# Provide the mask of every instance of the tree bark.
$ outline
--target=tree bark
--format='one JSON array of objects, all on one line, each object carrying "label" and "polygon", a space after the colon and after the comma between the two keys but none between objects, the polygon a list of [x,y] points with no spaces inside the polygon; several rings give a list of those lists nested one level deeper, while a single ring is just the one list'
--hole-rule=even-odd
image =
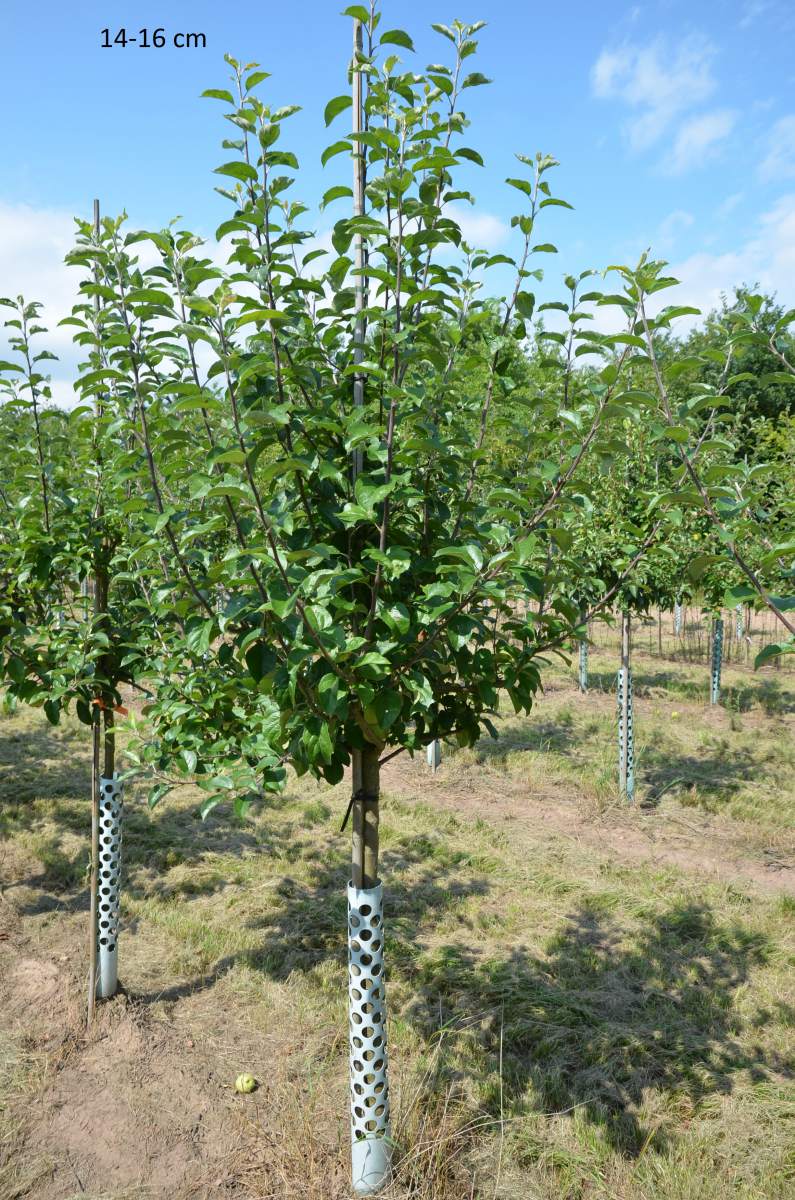
[{"label": "tree bark", "polygon": [[354,750],[352,757],[352,881],[355,887],[365,889],[375,887],[378,881],[379,835],[380,752],[375,746],[367,745],[361,750]]}]

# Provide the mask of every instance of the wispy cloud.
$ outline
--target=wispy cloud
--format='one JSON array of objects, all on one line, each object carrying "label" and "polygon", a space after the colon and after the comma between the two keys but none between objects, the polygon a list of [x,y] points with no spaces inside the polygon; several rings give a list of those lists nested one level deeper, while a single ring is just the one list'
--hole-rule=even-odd
[{"label": "wispy cloud", "polygon": [[732,213],[744,199],[744,192],[735,192],[725,198],[718,207],[716,215],[720,219],[724,219]]},{"label": "wispy cloud", "polygon": [[455,203],[451,203],[445,206],[445,211],[460,227],[464,240],[470,245],[482,250],[493,251],[504,245],[511,233],[509,226],[498,217],[486,211]]},{"label": "wispy cloud", "polygon": [[780,180],[795,177],[795,114],[789,114],[775,122],[766,139],[766,154],[759,166],[759,175],[765,181]]},{"label": "wispy cloud", "polygon": [[700,307],[704,313],[718,306],[722,295],[730,295],[736,285],[758,283],[763,290],[777,294],[782,303],[789,305],[795,303],[795,192],[780,198],[773,206],[758,217],[750,237],[733,249],[722,254],[696,253],[682,260],[671,262],[671,274],[681,281],[681,288],[676,290],[682,302]]},{"label": "wispy cloud", "polygon": [[682,232],[693,225],[695,219],[692,213],[679,209],[670,213],[661,221],[651,242],[652,253],[670,253]]},{"label": "wispy cloud", "polygon": [[739,21],[739,29],[745,29],[753,27],[758,21],[772,10],[774,6],[770,0],[748,0],[743,6],[742,14]]},{"label": "wispy cloud", "polygon": [[625,124],[625,133],[633,150],[645,150],[658,143],[682,115],[707,99],[715,91],[716,83],[711,69],[716,47],[702,36],[690,35],[674,46],[665,38],[658,38],[645,46],[626,42],[614,49],[603,49],[592,70],[592,86],[594,94],[599,98],[620,100],[633,110],[635,115]]},{"label": "wispy cloud", "polygon": [[734,110],[724,109],[716,109],[687,119],[683,122],[678,131],[669,156],[664,160],[663,167],[670,174],[680,174],[694,167],[703,165],[716,155],[720,143],[728,137],[736,124],[737,114]]}]

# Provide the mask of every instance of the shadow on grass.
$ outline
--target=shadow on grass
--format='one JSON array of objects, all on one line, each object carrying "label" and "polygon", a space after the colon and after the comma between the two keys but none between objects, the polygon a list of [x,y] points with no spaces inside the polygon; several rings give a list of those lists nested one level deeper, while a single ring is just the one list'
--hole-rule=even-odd
[{"label": "shadow on grass", "polygon": [[[646,1129],[638,1113],[649,1091],[669,1097],[672,1107],[685,1096],[692,1111],[712,1097],[730,1094],[741,1074],[756,1082],[793,1073],[793,1063],[753,1042],[753,1031],[772,1017],[761,1012],[743,1020],[732,1000],[772,952],[768,940],[738,924],[720,921],[705,904],[675,903],[628,935],[616,919],[593,906],[582,906],[567,917],[543,954],[515,945],[486,959],[459,941],[425,950],[441,920],[465,898],[486,895],[495,884],[486,869],[447,851],[443,837],[406,838],[383,852],[381,866],[387,889],[385,909],[389,974],[411,998],[399,1015],[430,1042],[444,1025],[456,1031],[443,1048],[444,1073],[476,1085],[480,1102],[492,1115],[553,1114],[578,1112],[616,1152],[633,1159],[647,1148],[665,1149],[666,1127]],[[221,957],[198,976],[174,987],[136,996],[140,1002],[173,1001],[207,988],[240,963],[270,979],[284,981],[328,961],[345,962],[347,864],[341,838],[309,849],[308,878],[298,881],[285,874],[275,883],[279,902],[246,919],[259,940],[256,948]],[[254,845],[266,855],[284,850],[289,836],[218,823],[206,825],[207,836],[194,851],[187,845],[185,862],[211,851]],[[155,819],[164,835],[195,836],[192,813],[165,809]],[[152,849],[149,833],[133,824],[128,836],[128,860],[144,866]],[[143,878],[131,884],[149,896],[158,893]],[[696,765],[711,778],[717,766],[701,758]],[[85,892],[64,898],[63,904],[83,905]],[[739,760],[732,768],[740,779],[746,764]]]},{"label": "shadow on grass", "polygon": [[[577,746],[577,731],[574,726],[573,715],[563,714],[552,719],[535,721],[531,718],[502,720],[496,725],[500,736],[496,739],[484,737],[476,743],[475,752],[478,762],[495,762],[505,759],[509,754],[519,752],[553,752],[561,754],[571,753]],[[448,752],[455,752],[453,747]]]},{"label": "shadow on grass", "polygon": [[[484,879],[448,881],[427,864],[410,886],[395,875],[387,855],[383,875],[390,880],[386,901],[388,977],[410,998],[398,1015],[431,1044],[444,1028],[439,1071],[429,1086],[443,1093],[455,1081],[476,1090],[478,1108],[497,1120],[535,1113],[577,1115],[589,1123],[612,1150],[631,1160],[650,1148],[664,1153],[673,1135],[656,1122],[647,1129],[639,1112],[651,1092],[678,1104],[684,1096],[692,1113],[716,1096],[730,1095],[740,1077],[754,1082],[793,1077],[794,1061],[754,1042],[754,1031],[773,1020],[791,1021],[790,1009],[741,1017],[732,1000],[772,952],[768,939],[737,924],[720,921],[706,904],[676,903],[628,937],[616,919],[584,905],[567,917],[542,955],[520,946],[486,959],[463,944],[446,944],[424,952],[420,941],[432,931],[440,912],[465,895],[483,894],[489,886]],[[345,870],[319,868],[310,886],[282,880],[283,909],[252,925],[263,929],[262,948],[221,958],[207,974],[179,986],[136,997],[142,1002],[177,999],[208,988],[239,962],[269,978],[284,981],[329,959],[345,963]]]},{"label": "shadow on grass", "polygon": [[758,778],[763,768],[748,749],[734,747],[724,740],[715,749],[701,749],[698,754],[677,753],[668,748],[659,751],[652,743],[646,746],[638,773],[644,789],[643,807],[656,807],[665,795],[693,792],[711,808],[731,800],[745,783]]},{"label": "shadow on grass", "polygon": [[[22,917],[52,912],[77,913],[89,911],[88,873],[91,831],[91,756],[85,731],[75,726],[55,729],[43,724],[21,729],[0,724],[0,844],[22,835],[28,858],[36,864],[26,875],[3,882],[15,889],[14,905]],[[228,881],[206,861],[216,855],[262,852],[290,861],[301,849],[271,829],[240,820],[226,809],[217,809],[203,822],[197,808],[173,807],[166,802],[151,812],[140,795],[129,789],[125,801],[122,852],[125,894],[134,897],[152,896],[163,898],[209,894],[224,887]],[[172,868],[182,865],[198,869],[184,873],[184,877],[168,881],[164,877]],[[289,798],[277,797],[266,802],[270,808],[289,802]]]},{"label": "shadow on grass", "polygon": [[[304,883],[286,875],[276,883],[275,892],[283,899],[279,907],[263,906],[263,914],[251,916],[242,922],[245,929],[262,931],[261,943],[257,948],[219,958],[206,972],[178,985],[135,997],[145,1003],[154,1000],[172,1001],[213,987],[218,979],[240,963],[274,981],[285,982],[295,973],[308,974],[324,961],[335,960],[342,966],[346,962],[348,862],[340,847],[329,846],[327,854],[312,861],[309,880]],[[420,837],[381,854],[381,874],[388,882],[385,901],[386,953],[393,966],[415,956],[423,930],[430,930],[442,914],[469,896],[486,894],[492,885],[482,873],[463,875],[456,857],[446,862],[428,846],[428,840]]]},{"label": "shadow on grass", "polygon": [[737,925],[720,923],[707,906],[682,902],[653,920],[628,944],[615,920],[583,908],[570,915],[542,958],[521,948],[483,962],[463,945],[446,945],[418,962],[410,977],[418,994],[409,1016],[430,1038],[443,1023],[460,1032],[450,1039],[447,1068],[453,1074],[475,1075],[484,1105],[495,1115],[519,1116],[523,1113],[567,1114],[576,1111],[594,1126],[610,1146],[625,1157],[637,1158],[652,1137],[655,1150],[665,1149],[665,1131],[645,1129],[637,1113],[648,1089],[674,1098],[686,1096],[694,1108],[709,1097],[729,1094],[741,1072],[757,1083],[774,1075],[793,1076],[793,1062],[740,1040],[744,1027],[731,998],[746,982],[752,969],[766,962],[770,949],[765,939]]}]

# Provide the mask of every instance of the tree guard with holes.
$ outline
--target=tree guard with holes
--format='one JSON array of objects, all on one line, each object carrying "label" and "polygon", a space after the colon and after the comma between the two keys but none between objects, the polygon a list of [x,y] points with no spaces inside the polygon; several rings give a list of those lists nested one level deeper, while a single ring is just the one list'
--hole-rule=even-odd
[{"label": "tree guard with holes", "polygon": [[676,637],[680,636],[682,628],[682,606],[680,602],[676,602],[674,608],[674,632]]},{"label": "tree guard with holes", "polygon": [[633,700],[631,670],[623,667],[618,671],[617,684],[618,717],[619,784],[621,792],[629,802],[633,802],[635,785],[634,770]]},{"label": "tree guard with holes", "polygon": [[713,631],[711,673],[711,705],[719,705],[720,695],[724,623],[722,617],[717,617],[714,622]]},{"label": "tree guard with holes", "polygon": [[108,998],[116,993],[118,981],[118,948],[123,798],[123,783],[115,774],[112,778],[100,777],[99,820],[98,924],[98,961],[96,993],[99,998]]},{"label": "tree guard with holes", "polygon": [[742,603],[735,606],[736,618],[736,636],[738,640],[743,638],[745,631],[744,613]]},{"label": "tree guard with holes", "polygon": [[582,693],[587,692],[588,682],[588,644],[586,640],[579,641],[579,688]]},{"label": "tree guard with holes", "polygon": [[370,889],[357,889],[350,883],[348,887],[349,931],[349,998],[352,1164],[353,1187],[357,1195],[376,1193],[390,1180],[392,1150],[390,1136],[386,1041],[383,918],[383,895],[381,883]]}]

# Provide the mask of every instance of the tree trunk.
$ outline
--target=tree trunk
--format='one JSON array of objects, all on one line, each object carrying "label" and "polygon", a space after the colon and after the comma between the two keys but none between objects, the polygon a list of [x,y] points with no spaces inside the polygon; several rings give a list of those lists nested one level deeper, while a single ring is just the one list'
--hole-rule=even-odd
[{"label": "tree trunk", "polygon": [[373,746],[367,746],[362,750],[354,750],[352,757],[352,793],[353,797],[352,814],[352,881],[355,888],[373,888],[378,882],[379,832],[379,799],[380,781],[379,750]]}]

